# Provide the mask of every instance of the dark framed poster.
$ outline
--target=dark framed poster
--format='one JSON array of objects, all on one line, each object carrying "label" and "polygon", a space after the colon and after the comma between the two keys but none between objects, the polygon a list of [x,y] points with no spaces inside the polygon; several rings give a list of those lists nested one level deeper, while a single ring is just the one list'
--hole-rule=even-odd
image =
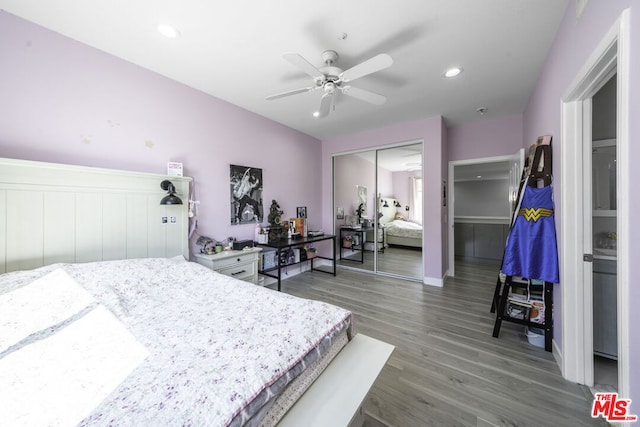
[{"label": "dark framed poster", "polygon": [[262,169],[250,167],[234,165],[230,165],[230,221],[232,225],[255,223],[262,223],[264,213],[262,196],[263,190],[263,180]]}]

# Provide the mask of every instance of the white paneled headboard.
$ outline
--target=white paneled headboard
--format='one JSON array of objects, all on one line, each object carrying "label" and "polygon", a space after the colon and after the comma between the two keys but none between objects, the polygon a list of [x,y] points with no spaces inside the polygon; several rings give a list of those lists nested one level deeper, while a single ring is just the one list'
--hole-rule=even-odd
[{"label": "white paneled headboard", "polygon": [[[385,224],[394,220],[397,212],[396,202],[398,201],[394,198],[388,197],[381,197],[380,200],[380,206],[379,210],[382,215],[379,219],[379,224]],[[386,203],[386,207],[383,205]]]},{"label": "white paneled headboard", "polygon": [[[168,257],[178,255],[189,257],[188,232],[188,201],[190,178],[48,163],[0,158],[0,273],[34,268],[58,262],[81,262],[148,257]],[[163,179],[168,179],[175,185],[177,194],[183,201],[184,205],[160,205],[160,201],[167,193],[159,187]]]}]

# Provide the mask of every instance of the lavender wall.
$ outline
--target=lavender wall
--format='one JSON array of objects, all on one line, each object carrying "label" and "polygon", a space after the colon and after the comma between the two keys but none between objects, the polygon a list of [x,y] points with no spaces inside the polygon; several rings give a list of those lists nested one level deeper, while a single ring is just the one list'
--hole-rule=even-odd
[{"label": "lavender wall", "polygon": [[358,207],[357,191],[356,186],[363,186],[367,188],[367,212],[365,217],[372,217],[375,209],[375,193],[376,177],[374,164],[356,154],[347,154],[349,155],[336,156],[334,160],[335,194],[335,206],[344,208],[345,215],[356,215],[356,210]]},{"label": "lavender wall", "polygon": [[[376,187],[383,195],[388,194],[392,184],[392,176],[391,172],[383,168],[378,168],[377,173],[378,180],[376,184],[375,152],[365,154],[372,159],[368,161],[358,153],[353,153],[334,156],[334,212],[336,207],[343,207],[346,215],[354,215],[358,206],[356,185],[367,187],[367,212],[363,217],[373,219],[375,215],[377,199]],[[340,226],[345,224],[346,218],[343,220],[336,220],[336,229]]]},{"label": "lavender wall", "polygon": [[321,220],[321,201],[320,162],[308,160],[320,158],[322,144],[315,139],[102,52],[0,11],[0,156],[4,157],[161,173],[166,173],[167,161],[183,161],[186,175],[194,177],[200,206],[199,232],[221,240],[229,236],[253,238],[253,225],[230,226],[229,214],[229,164],[235,164],[262,168],[264,181],[264,206],[267,213],[272,198],[279,201],[286,217],[295,215],[297,206],[307,206],[310,227],[319,228]]},{"label": "lavender wall", "polygon": [[[514,115],[508,117],[496,119],[488,119],[451,128],[448,131],[448,161],[463,160],[510,155],[514,154],[523,147],[523,115]],[[536,141],[532,140],[524,144],[527,146]]]},{"label": "lavender wall", "polygon": [[394,184],[395,182],[394,173],[382,167],[379,167],[377,173],[378,171],[378,192],[381,196],[393,194],[394,192]]},{"label": "lavender wall", "polygon": [[[633,167],[635,159],[640,159],[640,123],[637,119],[640,115],[640,52],[640,5],[634,0],[619,0],[614,2],[607,0],[591,0],[579,20],[576,20],[575,2],[570,2],[550,53],[524,115],[524,143],[534,140],[537,135],[550,134],[554,136],[554,160],[553,165],[556,211],[558,216],[563,215],[559,192],[563,191],[560,179],[560,153],[557,147],[561,144],[561,120],[560,101],[563,95],[606,33],[613,25],[624,9],[630,8],[631,48],[629,110],[630,170],[630,183],[640,182],[640,168]],[[640,287],[635,283],[630,283],[629,307],[630,321],[630,351],[631,369],[630,376],[631,396],[624,396],[633,400],[631,413],[636,414],[640,413],[640,364],[640,338],[636,325],[640,324]],[[634,220],[630,222],[629,236],[630,278],[640,277],[640,265],[636,261],[640,252],[640,222]],[[618,197],[628,197],[630,212],[637,212],[640,208],[640,192],[634,191]],[[558,313],[557,332],[562,321],[560,285],[555,287],[555,309]]]},{"label": "lavender wall", "polygon": [[409,213],[404,208],[409,204],[411,191],[412,191],[410,183],[410,177],[422,177],[422,171],[411,171],[409,172],[393,172],[392,176],[393,178],[393,190],[391,193],[399,202],[402,206],[397,211],[406,217],[405,218],[409,219]]},{"label": "lavender wall", "polygon": [[423,254],[424,272],[425,280],[429,283],[441,283],[446,269],[443,244],[445,237],[443,210],[441,203],[441,186],[443,174],[443,158],[446,148],[445,132],[442,117],[438,116],[432,118],[368,131],[323,141],[322,146],[322,183],[323,229],[331,229],[333,216],[331,211],[332,201],[332,190],[331,163],[333,154],[348,152],[354,150],[377,147],[404,142],[416,142],[423,139],[423,174],[424,217]]}]

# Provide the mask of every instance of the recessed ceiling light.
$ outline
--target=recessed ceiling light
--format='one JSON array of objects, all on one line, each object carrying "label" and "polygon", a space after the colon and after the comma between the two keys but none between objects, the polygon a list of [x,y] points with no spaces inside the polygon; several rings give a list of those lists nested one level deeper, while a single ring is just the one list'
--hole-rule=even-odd
[{"label": "recessed ceiling light", "polygon": [[180,34],[178,30],[171,26],[166,24],[158,24],[157,27],[157,31],[164,36],[168,38],[178,38]]},{"label": "recessed ceiling light", "polygon": [[317,111],[313,113],[313,116],[317,118],[317,116],[318,118],[320,114],[319,111]]},{"label": "recessed ceiling light", "polygon": [[457,76],[462,73],[463,69],[459,67],[454,67],[445,71],[444,76],[448,78],[452,78]]},{"label": "recessed ceiling light", "polygon": [[477,179],[481,179],[483,177],[481,175],[477,175],[476,177]]}]

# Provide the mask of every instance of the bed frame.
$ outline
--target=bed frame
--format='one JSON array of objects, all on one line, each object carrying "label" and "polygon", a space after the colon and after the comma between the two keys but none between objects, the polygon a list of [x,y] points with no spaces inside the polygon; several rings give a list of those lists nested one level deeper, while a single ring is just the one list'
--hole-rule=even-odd
[{"label": "bed frame", "polygon": [[422,238],[415,238],[395,236],[386,234],[385,238],[387,245],[392,245],[410,247],[422,248]]},{"label": "bed frame", "polygon": [[[30,269],[60,262],[74,263],[135,258],[183,256],[189,260],[188,225],[188,205],[190,178],[0,158],[0,273]],[[362,406],[368,392],[395,347],[364,335],[356,335],[298,401],[283,419],[281,425],[332,426],[361,425],[364,419]],[[166,178],[175,185],[177,194],[183,201],[184,205],[160,205],[160,201],[167,193],[159,187]]]}]

